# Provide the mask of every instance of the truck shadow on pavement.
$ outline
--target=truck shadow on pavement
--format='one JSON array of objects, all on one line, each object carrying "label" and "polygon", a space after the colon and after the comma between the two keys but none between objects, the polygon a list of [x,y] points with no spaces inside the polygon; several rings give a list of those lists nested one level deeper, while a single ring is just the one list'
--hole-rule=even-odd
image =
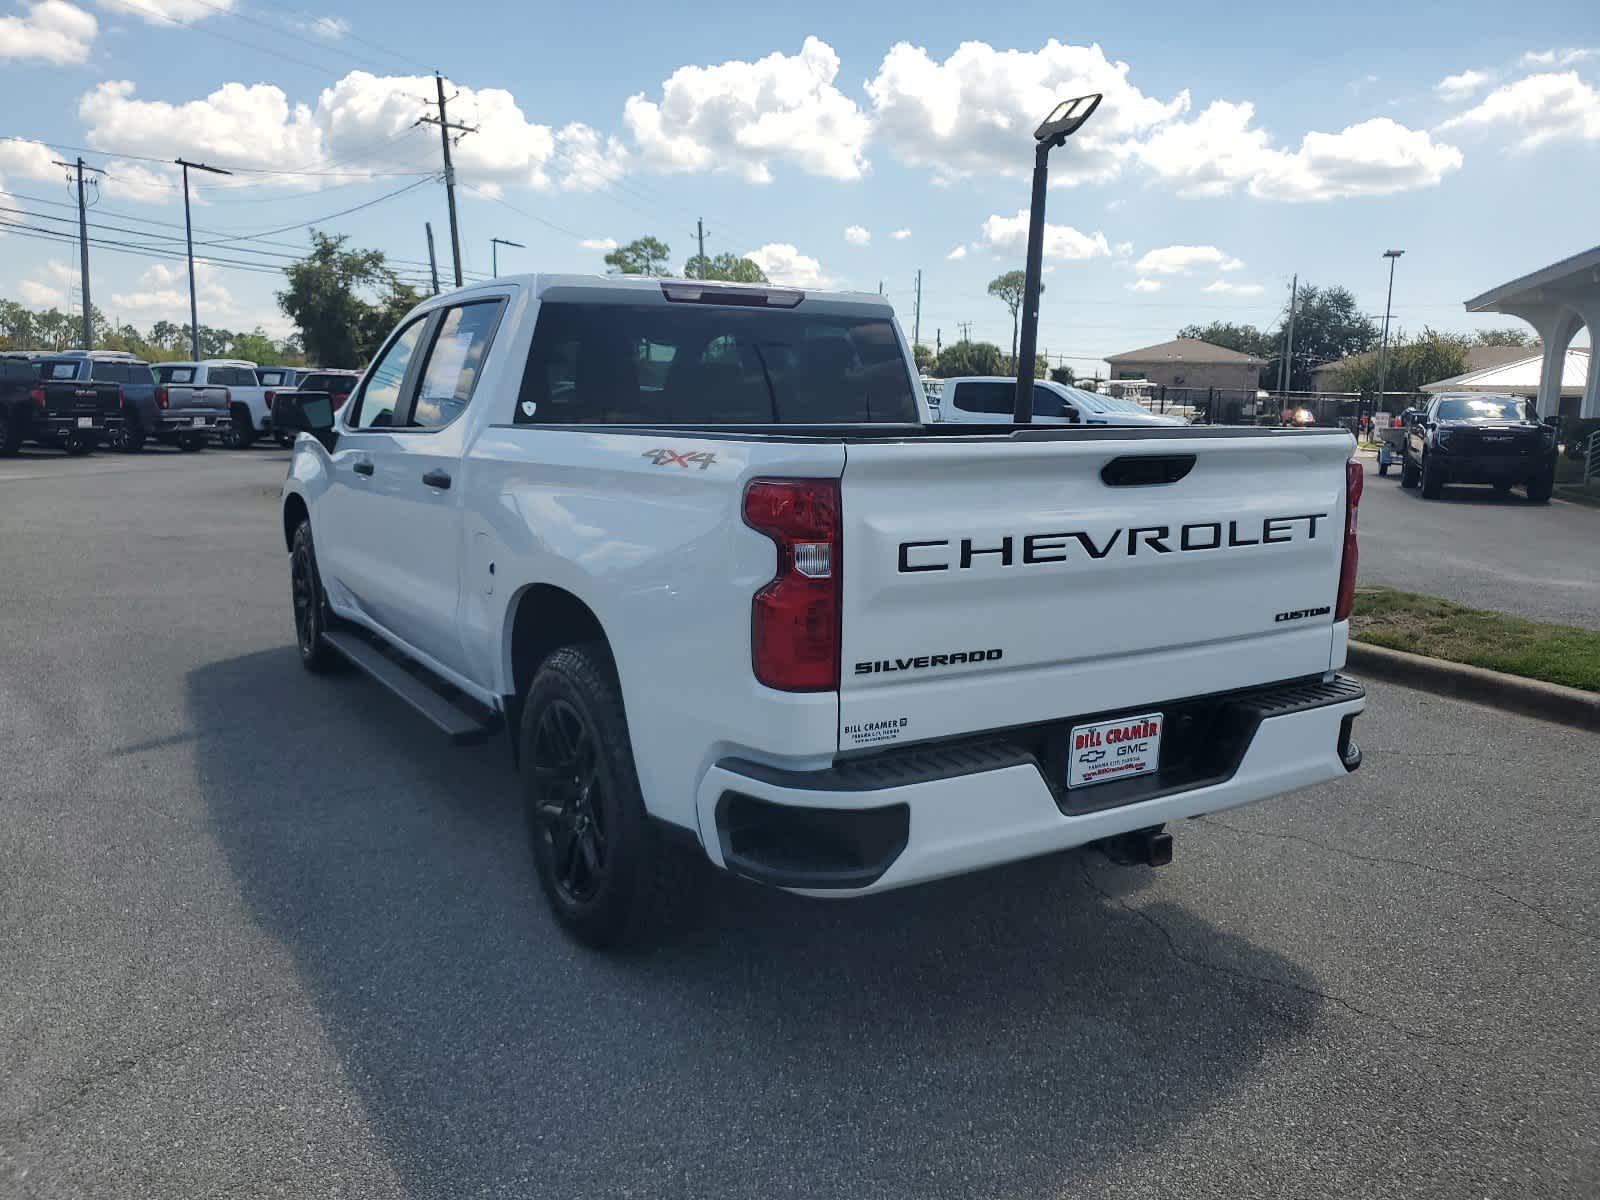
[{"label": "truck shadow on pavement", "polygon": [[[510,758],[503,744],[451,749],[378,687],[360,676],[311,679],[287,647],[205,666],[187,678],[208,816],[254,918],[285,945],[396,1171],[415,1195],[726,1196],[1054,1195],[1079,1189],[1128,1157],[1158,1154],[1178,1131],[1242,1088],[1272,1052],[1305,1036],[1324,1002],[1302,969],[1171,904],[1135,904],[1145,868],[1113,868],[1096,852],[1077,852],[858,902],[811,902],[716,877],[696,923],[652,952],[612,959],[576,948],[557,932],[533,883]],[[340,1155],[330,1146],[307,1148],[315,1159]]]}]

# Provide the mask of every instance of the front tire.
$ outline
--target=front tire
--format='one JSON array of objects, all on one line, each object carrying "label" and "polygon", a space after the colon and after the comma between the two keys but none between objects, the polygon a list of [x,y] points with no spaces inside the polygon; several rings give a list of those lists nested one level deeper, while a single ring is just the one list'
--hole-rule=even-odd
[{"label": "front tire", "polygon": [[648,941],[670,923],[694,889],[697,865],[687,852],[664,839],[647,814],[635,768],[620,690],[610,656],[601,643],[585,643],[556,650],[543,662],[530,685],[523,707],[520,734],[520,761],[532,856],[542,889],[558,923],[573,938],[595,948],[611,948]]},{"label": "front tire", "polygon": [[1535,504],[1548,504],[1553,494],[1555,472],[1551,471],[1527,482],[1526,489],[1528,500]]},{"label": "front tire", "polygon": [[345,661],[327,642],[324,635],[334,627],[335,619],[329,609],[316,564],[314,546],[309,520],[303,520],[295,530],[291,555],[291,587],[298,653],[303,667],[314,674],[327,674],[340,668]]},{"label": "front tire", "polygon": [[1442,469],[1438,466],[1437,459],[1431,456],[1426,456],[1423,461],[1421,477],[1421,494],[1424,499],[1439,499],[1444,485]]}]

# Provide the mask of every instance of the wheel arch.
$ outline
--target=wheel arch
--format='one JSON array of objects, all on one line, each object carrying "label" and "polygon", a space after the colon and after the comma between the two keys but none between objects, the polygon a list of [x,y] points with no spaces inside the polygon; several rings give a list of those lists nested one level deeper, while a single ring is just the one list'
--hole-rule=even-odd
[{"label": "wheel arch", "polygon": [[604,646],[616,670],[611,641],[600,619],[591,607],[574,593],[555,585],[534,582],[521,588],[508,605],[504,643],[503,678],[508,689],[503,701],[514,752],[517,745],[516,731],[520,726],[522,702],[529,686],[540,665],[549,654],[560,647],[586,642],[597,642]]},{"label": "wheel arch", "polygon": [[285,498],[283,503],[282,518],[285,549],[292,552],[294,532],[302,522],[309,520],[309,510],[304,498],[295,492],[290,492]]}]

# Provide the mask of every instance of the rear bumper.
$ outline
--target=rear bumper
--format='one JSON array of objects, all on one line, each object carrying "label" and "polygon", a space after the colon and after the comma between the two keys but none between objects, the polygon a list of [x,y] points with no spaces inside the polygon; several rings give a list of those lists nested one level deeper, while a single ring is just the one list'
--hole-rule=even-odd
[{"label": "rear bumper", "polygon": [[1173,765],[1143,778],[1070,791],[1050,785],[1053,769],[1023,745],[1002,737],[857,760],[823,772],[789,772],[735,759],[722,760],[708,770],[697,792],[698,816],[709,858],[738,875],[794,891],[831,896],[865,894],[973,871],[1192,816],[1215,812],[1341,777],[1360,766],[1351,726],[1367,702],[1359,683],[1343,678],[1242,694],[1239,704],[1228,700],[1229,719],[1243,719],[1236,747],[1220,761]]},{"label": "rear bumper", "polygon": [[110,417],[100,414],[82,414],[64,415],[44,414],[34,416],[31,425],[32,436],[38,441],[63,441],[74,435],[96,439],[104,439],[122,426],[121,417]]},{"label": "rear bumper", "polygon": [[170,410],[161,414],[156,422],[155,431],[162,434],[201,433],[210,434],[215,432],[218,426],[227,424],[229,417],[224,411],[202,411]]}]

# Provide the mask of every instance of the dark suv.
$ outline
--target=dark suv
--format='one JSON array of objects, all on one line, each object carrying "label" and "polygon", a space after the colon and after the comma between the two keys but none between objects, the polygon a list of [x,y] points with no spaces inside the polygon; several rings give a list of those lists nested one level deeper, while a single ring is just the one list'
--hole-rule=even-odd
[{"label": "dark suv", "polygon": [[1459,393],[1444,393],[1434,397],[1424,409],[1413,412],[1407,432],[1401,475],[1401,487],[1420,487],[1423,498],[1437,499],[1446,483],[1488,483],[1503,492],[1519,482],[1525,486],[1530,502],[1547,503],[1552,495],[1556,457],[1556,430],[1535,420],[1528,402],[1510,395]]}]

